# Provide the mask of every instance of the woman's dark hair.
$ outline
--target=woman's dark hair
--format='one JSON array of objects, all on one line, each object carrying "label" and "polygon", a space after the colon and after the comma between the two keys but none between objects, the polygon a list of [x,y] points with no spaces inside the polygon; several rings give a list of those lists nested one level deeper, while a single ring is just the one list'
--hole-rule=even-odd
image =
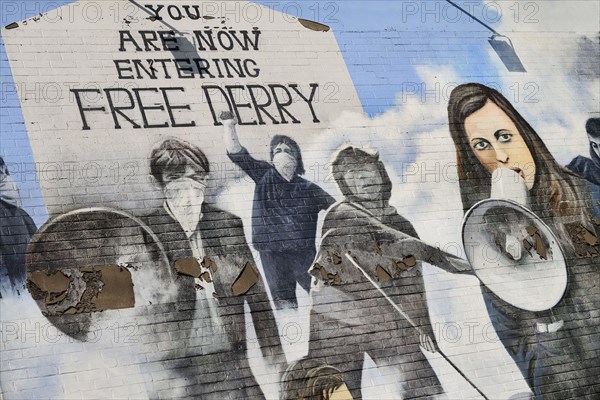
[{"label": "woman's dark hair", "polygon": [[281,385],[280,400],[329,400],[331,393],[342,386],[344,383],[343,375],[339,370],[319,360],[314,360],[304,357],[290,364],[282,376],[281,381]]},{"label": "woman's dark hair", "polygon": [[564,223],[579,222],[588,227],[591,219],[586,203],[586,196],[579,190],[586,185],[579,177],[557,163],[539,136],[504,96],[497,91],[481,84],[471,83],[458,86],[452,91],[448,106],[449,129],[456,148],[459,183],[463,207],[465,212],[479,201],[491,197],[491,175],[477,157],[469,143],[464,123],[466,118],[482,108],[489,101],[495,104],[512,120],[525,142],[535,162],[536,174],[533,187],[530,191],[532,211],[542,218],[547,220],[560,230],[562,235],[566,237]]},{"label": "woman's dark hair", "polygon": [[348,146],[338,151],[332,164],[331,167],[333,177],[344,196],[349,200],[353,201],[356,197],[352,189],[348,186],[344,177],[347,171],[352,170],[360,170],[364,165],[371,164],[375,164],[382,178],[383,183],[381,188],[382,200],[389,200],[391,196],[392,183],[383,163],[379,159],[378,153],[372,154],[359,148],[352,146]]},{"label": "woman's dark hair", "polygon": [[295,173],[298,175],[304,175],[305,171],[299,145],[291,138],[287,136],[283,135],[275,135],[272,139],[270,145],[270,159],[272,162],[274,155],[274,150],[276,146],[282,143],[288,145],[292,151],[292,153],[296,160],[297,164]]},{"label": "woman's dark hair", "polygon": [[168,172],[172,172],[183,175],[188,165],[195,169],[198,173],[208,175],[210,169],[208,160],[203,152],[196,146],[190,143],[177,139],[171,138],[162,142],[153,149],[150,156],[150,172],[159,184],[163,185],[163,175]]},{"label": "woman's dark hair", "polygon": [[589,136],[596,138],[600,138],[600,118],[591,118],[587,120],[586,125],[586,131]]}]

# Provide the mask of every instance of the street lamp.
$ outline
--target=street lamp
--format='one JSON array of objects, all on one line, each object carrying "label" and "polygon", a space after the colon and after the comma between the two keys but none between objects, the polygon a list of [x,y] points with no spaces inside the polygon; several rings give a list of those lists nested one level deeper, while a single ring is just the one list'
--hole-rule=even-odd
[{"label": "street lamp", "polygon": [[492,32],[492,36],[488,40],[489,43],[509,72],[527,72],[518,56],[517,55],[510,39],[506,36],[499,33],[489,26],[450,0],[444,0],[464,13],[468,15],[483,26]]}]

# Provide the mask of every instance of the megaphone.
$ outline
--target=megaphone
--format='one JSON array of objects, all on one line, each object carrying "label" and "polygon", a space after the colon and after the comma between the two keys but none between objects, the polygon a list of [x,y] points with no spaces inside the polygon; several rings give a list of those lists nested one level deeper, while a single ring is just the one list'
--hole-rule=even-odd
[{"label": "megaphone", "polygon": [[462,239],[468,261],[479,280],[501,299],[518,308],[529,311],[541,311],[551,309],[563,298],[567,287],[567,268],[564,253],[559,241],[553,232],[543,221],[527,208],[527,200],[524,194],[525,184],[521,177],[514,171],[506,169],[499,169],[494,172],[493,180],[496,184],[492,186],[492,198],[478,202],[465,215],[462,227]]}]

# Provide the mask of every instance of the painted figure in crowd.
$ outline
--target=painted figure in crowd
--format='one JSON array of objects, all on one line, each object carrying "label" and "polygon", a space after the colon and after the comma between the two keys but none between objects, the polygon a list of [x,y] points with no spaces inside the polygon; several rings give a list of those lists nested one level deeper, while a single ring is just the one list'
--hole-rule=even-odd
[{"label": "painted figure in crowd", "polygon": [[[440,382],[420,347],[428,351],[435,351],[434,336],[429,317],[420,260],[412,250],[411,245],[418,241],[418,235],[410,222],[401,216],[389,203],[392,185],[384,166],[376,152],[348,146],[338,152],[332,164],[333,177],[345,198],[327,210],[323,225],[321,245],[315,262],[310,271],[314,278],[311,293],[313,307],[310,317],[309,359],[323,359],[344,373],[346,383],[354,399],[361,399],[361,376],[366,352],[378,366],[388,366],[395,370],[395,396],[405,399],[430,398],[443,392]],[[385,297],[346,256],[351,255],[373,279],[377,279],[384,292]],[[391,305],[390,301],[404,309],[411,321],[404,317]],[[397,257],[394,263],[389,260],[393,256]]]},{"label": "painted figure in crowd", "polygon": [[312,360],[305,357],[290,364],[288,368],[282,376],[281,383],[280,400],[352,400],[352,397],[344,381],[343,375],[338,369],[326,364],[320,360]]},{"label": "painted figure in crowd", "polygon": [[252,223],[253,245],[259,252],[265,275],[275,304],[277,308],[297,308],[296,289],[296,282],[308,292],[310,288],[310,276],[306,273],[316,255],[315,242],[318,214],[334,203],[334,198],[315,184],[301,177],[305,172],[299,147],[295,141],[287,136],[279,135],[274,136],[270,145],[270,162],[254,159],[239,142],[235,127],[236,121],[231,113],[225,112],[220,115],[225,129],[224,138],[229,157],[237,165],[255,182]]},{"label": "painted figure in crowd", "polygon": [[449,129],[456,148],[460,190],[465,213],[479,201],[491,197],[492,175],[497,168],[507,168],[519,173],[527,188],[531,210],[550,227],[558,238],[567,258],[568,286],[562,299],[553,309],[537,312],[526,311],[504,301],[483,284],[481,288],[490,318],[503,344],[516,363],[538,399],[571,398],[582,398],[598,390],[595,373],[600,365],[597,355],[600,348],[599,325],[598,318],[591,318],[600,305],[597,286],[600,281],[600,260],[598,253],[599,227],[592,224],[592,212],[588,207],[590,200],[583,180],[557,163],[535,131],[510,103],[497,91],[480,84],[471,83],[458,86],[452,91],[448,107]]},{"label": "painted figure in crowd", "polygon": [[[183,310],[194,310],[190,317],[196,335],[181,340],[181,349],[186,349],[185,357],[173,355],[181,361],[170,369],[197,383],[189,394],[205,399],[239,398],[265,398],[254,377],[247,360],[246,327],[244,316],[244,301],[248,302],[259,342],[268,363],[283,371],[286,363],[269,299],[245,239],[241,219],[204,201],[210,164],[203,152],[191,143],[169,138],[153,149],[150,158],[150,174],[161,189],[164,197],[163,205],[143,219],[159,238],[174,269],[177,273],[179,297]],[[210,369],[211,363],[215,369],[213,374]]]},{"label": "painted figure in crowd", "polygon": [[592,196],[596,218],[600,220],[600,118],[590,118],[586,123],[586,129],[590,146],[590,158],[582,156],[578,156],[571,161],[566,167],[585,179],[588,183]]},{"label": "painted figure in crowd", "polygon": [[24,292],[26,279],[25,256],[28,242],[37,229],[31,217],[21,208],[20,197],[16,184],[10,175],[4,160],[0,156],[0,296],[7,296],[11,294],[18,295]]}]

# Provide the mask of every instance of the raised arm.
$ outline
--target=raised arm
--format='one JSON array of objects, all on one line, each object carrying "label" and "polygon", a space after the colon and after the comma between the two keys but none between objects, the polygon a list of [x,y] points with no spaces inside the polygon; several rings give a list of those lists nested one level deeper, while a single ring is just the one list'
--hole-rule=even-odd
[{"label": "raised arm", "polygon": [[224,128],[224,140],[228,155],[231,161],[237,165],[257,183],[264,175],[268,171],[272,168],[272,165],[266,161],[258,160],[251,156],[245,148],[240,144],[236,129],[237,121],[231,112],[225,111],[220,114],[220,118]]},{"label": "raised arm", "polygon": [[222,111],[219,117],[224,128],[224,134],[223,138],[228,154],[235,154],[239,153],[242,149],[236,130],[237,121],[233,114],[229,111]]},{"label": "raised arm", "polygon": [[[374,271],[378,260],[384,265],[398,265],[402,267],[409,268],[421,261],[427,262],[448,272],[474,274],[467,260],[458,258],[407,234],[391,228],[360,210],[347,206],[342,211],[338,210],[327,217],[324,224],[321,246],[340,257],[349,251],[354,255],[361,253],[366,261],[372,265]],[[413,261],[406,265],[401,264],[406,258]]]}]

